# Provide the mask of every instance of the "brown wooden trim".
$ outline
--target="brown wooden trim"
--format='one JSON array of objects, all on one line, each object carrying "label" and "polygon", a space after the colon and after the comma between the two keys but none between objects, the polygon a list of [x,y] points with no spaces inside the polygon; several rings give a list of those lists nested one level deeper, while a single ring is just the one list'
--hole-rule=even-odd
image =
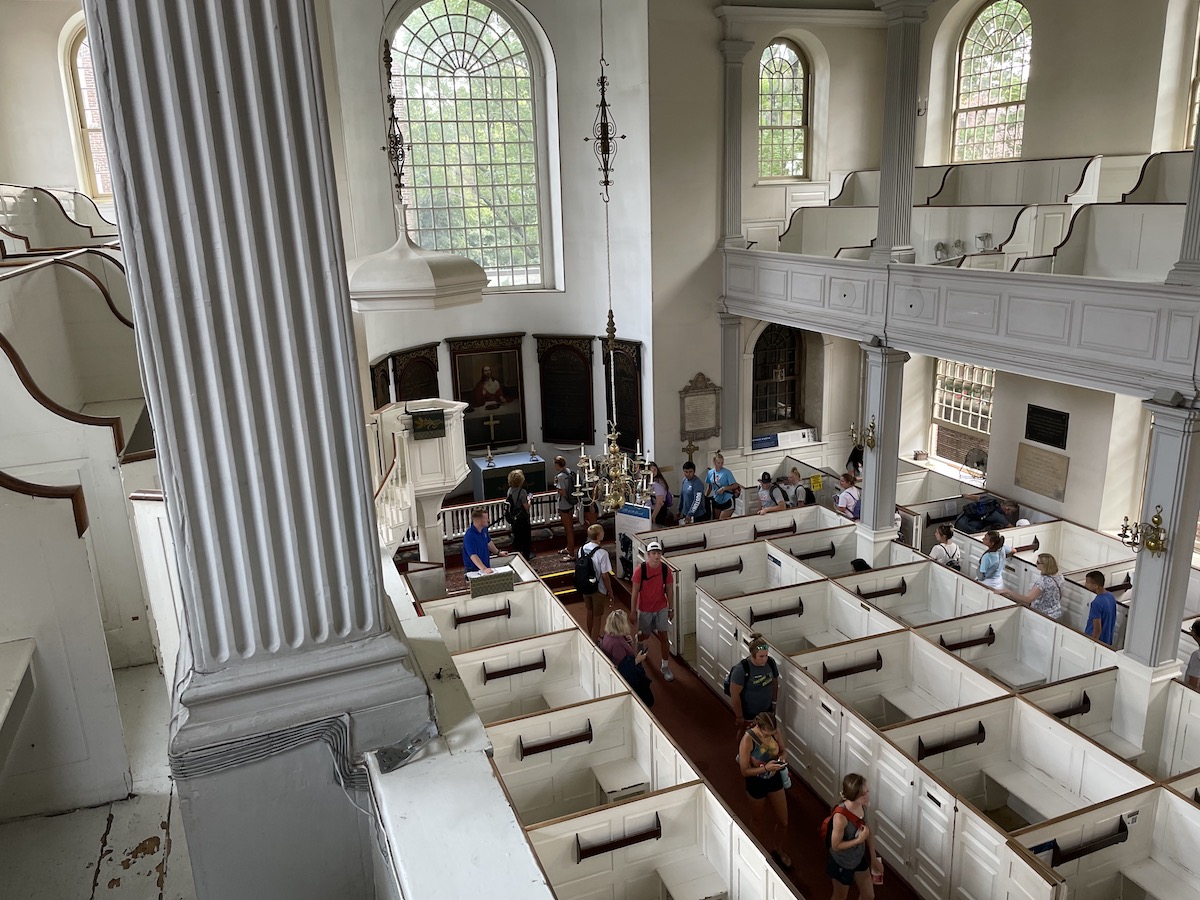
[{"label": "brown wooden trim", "polygon": [[480,621],[492,618],[500,617],[511,618],[512,614],[511,601],[506,601],[505,607],[494,610],[460,616],[457,609],[452,610],[453,627],[456,630],[462,625],[476,621]]},{"label": "brown wooden trim", "polygon": [[707,549],[707,535],[703,534],[700,540],[667,547],[664,543],[663,553],[680,553],[695,550],[700,550]]},{"label": "brown wooden trim", "polygon": [[[12,239],[20,242],[24,244],[26,253],[30,250],[29,241],[27,237],[12,231],[0,225],[0,232],[6,235]],[[0,259],[7,255],[3,249],[3,245],[0,245]]]},{"label": "brown wooden trim", "polygon": [[[15,278],[56,265],[61,265],[80,273],[96,286],[112,314],[123,324],[133,330],[135,324],[118,310],[106,285],[93,273],[79,264],[61,256],[47,256],[38,259],[38,261],[12,267],[10,272],[0,272],[0,280]],[[115,263],[107,254],[99,253],[92,248],[64,248],[71,251],[70,256],[83,255],[90,252]]]},{"label": "brown wooden trim", "polygon": [[1118,825],[1115,833],[1086,842],[1068,850],[1061,850],[1055,838],[1052,853],[1051,867],[1056,868],[1070,862],[1128,840],[1129,830],[1124,815],[1119,815],[1118,820]]},{"label": "brown wooden trim", "polygon": [[492,671],[487,670],[486,663],[481,665],[482,678],[485,685],[491,680],[515,675],[537,670],[545,671],[547,667],[547,660],[543,649],[539,661],[508,667]]},{"label": "brown wooden trim", "polygon": [[81,424],[112,428],[116,455],[119,456],[124,446],[124,437],[120,417],[103,417],[87,415],[63,407],[43,392],[33,379],[31,374],[16,350],[4,335],[0,332],[0,349],[7,355],[24,387],[39,404],[60,417]]},{"label": "brown wooden trim", "polygon": [[750,620],[750,626],[754,627],[758,622],[791,616],[795,616],[799,617],[804,615],[805,610],[802,598],[797,597],[797,606],[756,614],[752,606],[749,608]]},{"label": "brown wooden trim", "polygon": [[588,858],[620,849],[650,840],[659,840],[662,836],[662,828],[659,813],[655,811],[654,825],[639,832],[586,847],[582,846],[578,833],[576,836],[577,864]]},{"label": "brown wooden trim", "polygon": [[1010,556],[1020,552],[1035,551],[1040,550],[1040,542],[1037,536],[1035,535],[1031,543],[1019,546],[1014,548]]},{"label": "brown wooden trim", "polygon": [[754,541],[778,535],[792,535],[796,534],[797,528],[796,522],[793,520],[789,525],[763,531],[759,531],[755,525],[753,529]]},{"label": "brown wooden trim", "polygon": [[71,499],[72,506],[78,537],[82,537],[88,528],[89,520],[82,485],[56,486],[36,484],[19,479],[0,470],[0,488],[5,488],[14,492],[37,498],[58,499]]},{"label": "brown wooden trim", "polygon": [[[917,761],[922,761],[930,756],[937,755],[971,745],[983,743],[986,739],[986,729],[981,721],[977,721],[977,732],[929,746],[925,745],[922,738],[918,735]],[[953,791],[956,795],[958,791]]]},{"label": "brown wooden trim", "polygon": [[65,219],[72,224],[81,229],[86,230],[88,236],[94,238],[108,236],[99,236],[95,234],[91,226],[80,222],[68,215],[60,199],[52,192],[44,188],[34,186],[20,185],[10,183],[0,182],[0,187],[13,187],[22,190],[35,191],[50,198],[59,209]]},{"label": "brown wooden trim", "polygon": [[1051,712],[1057,719],[1061,720],[1073,717],[1077,715],[1084,715],[1091,711],[1091,701],[1085,689],[1082,694],[1082,698],[1079,703],[1061,710]]},{"label": "brown wooden trim", "polygon": [[[1144,161],[1140,169],[1138,178],[1130,191],[1122,193],[1121,202],[1125,203],[1130,195],[1137,192],[1143,185],[1145,181],[1151,161],[1160,156],[1165,156],[1165,153],[1151,153]],[[1193,151],[1173,151],[1179,153],[1190,153]]]},{"label": "brown wooden trim", "polygon": [[832,558],[836,556],[836,546],[832,540],[828,549],[817,550],[803,553],[798,553],[789,549],[789,554],[799,561],[804,561],[824,557]]},{"label": "brown wooden trim", "polygon": [[121,465],[139,462],[154,459],[156,458],[156,449],[152,448],[145,450],[126,454],[121,457],[119,461]]},{"label": "brown wooden trim", "polygon": [[1068,204],[1070,195],[1078,192],[1082,187],[1090,166],[1100,157],[1093,154],[1085,163],[1081,172],[1079,180],[1074,189],[1065,194],[1063,202]]},{"label": "brown wooden trim", "polygon": [[822,685],[826,684],[828,681],[869,671],[881,671],[883,667],[883,660],[881,652],[877,649],[875,659],[864,663],[854,664],[837,669],[831,670],[823,660],[822,665]]},{"label": "brown wooden trim", "polygon": [[733,572],[741,573],[743,570],[743,561],[740,555],[737,562],[728,565],[715,567],[707,570],[701,571],[698,566],[693,566],[694,570],[694,580],[702,578]]},{"label": "brown wooden trim", "polygon": [[1067,232],[1062,241],[1052,249],[1051,253],[1042,256],[1056,257],[1060,249],[1069,242],[1077,224],[1085,210],[1102,206],[1125,207],[1130,208],[1143,205],[1160,207],[1177,206],[1186,206],[1186,203],[1173,202],[1150,204],[1126,204],[1110,201],[1084,204],[1079,206],[1072,218]]},{"label": "brown wooden trim", "polygon": [[881,589],[864,593],[859,585],[856,585],[855,590],[856,594],[861,598],[865,600],[871,600],[890,595],[897,594],[903,597],[907,592],[907,588],[906,579],[902,577],[900,583],[896,587]]},{"label": "brown wooden trim", "polygon": [[526,744],[522,736],[518,736],[518,760],[523,761],[526,757],[550,751],[579,743],[591,743],[593,739],[593,730],[590,717],[584,729],[573,734],[547,739]]},{"label": "brown wooden trim", "polygon": [[948,643],[944,640],[944,636],[939,635],[938,640],[939,645],[948,651],[952,652],[976,646],[989,646],[993,645],[996,639],[996,635],[993,626],[989,625],[988,630],[984,635],[976,638],[970,638],[959,641]]}]

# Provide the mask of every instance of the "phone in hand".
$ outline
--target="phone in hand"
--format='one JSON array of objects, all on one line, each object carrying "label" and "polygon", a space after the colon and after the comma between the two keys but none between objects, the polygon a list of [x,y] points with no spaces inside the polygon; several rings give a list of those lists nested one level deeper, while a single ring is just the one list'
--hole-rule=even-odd
[{"label": "phone in hand", "polygon": [[637,653],[648,653],[648,645],[644,643],[638,643],[636,647]]}]

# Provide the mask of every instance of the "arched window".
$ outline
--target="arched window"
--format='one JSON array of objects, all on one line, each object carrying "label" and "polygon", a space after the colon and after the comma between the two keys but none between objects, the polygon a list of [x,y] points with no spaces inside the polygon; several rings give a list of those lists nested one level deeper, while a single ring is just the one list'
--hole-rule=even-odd
[{"label": "arched window", "polygon": [[779,39],[772,42],[764,51],[760,60],[759,82],[759,178],[807,177],[809,173],[809,65],[801,50],[791,41]]},{"label": "arched window", "polygon": [[[1189,94],[1188,116],[1184,141],[1184,149],[1191,150],[1195,148],[1195,134],[1197,126],[1200,121],[1200,48],[1198,48],[1194,60],[1192,77]],[[1200,39],[1195,43],[1200,44]]]},{"label": "arched window", "polygon": [[542,77],[526,41],[508,18],[480,0],[429,0],[407,14],[393,37],[394,91],[406,140],[411,143],[406,179],[411,191],[410,228],[417,243],[428,249],[455,252],[473,259],[485,269],[493,287],[548,288],[552,275],[547,249],[547,201],[544,186],[537,80]]},{"label": "arched window", "polygon": [[1026,94],[1029,73],[1032,30],[1029,12],[1016,0],[998,0],[984,6],[971,21],[966,30],[960,47],[952,149],[952,162],[1017,158],[1021,156]]},{"label": "arched window", "polygon": [[753,359],[753,390],[752,399],[753,433],[757,435],[790,430],[804,423],[804,412],[801,407],[803,359],[801,336],[799,332],[781,324],[769,324],[756,340]]},{"label": "arched window", "polygon": [[94,198],[110,197],[112,193],[112,184],[106,147],[102,130],[96,84],[93,72],[91,54],[86,32],[81,29],[70,50],[72,88],[74,92],[73,122],[77,130],[77,139],[80,145],[86,184],[82,186]]}]

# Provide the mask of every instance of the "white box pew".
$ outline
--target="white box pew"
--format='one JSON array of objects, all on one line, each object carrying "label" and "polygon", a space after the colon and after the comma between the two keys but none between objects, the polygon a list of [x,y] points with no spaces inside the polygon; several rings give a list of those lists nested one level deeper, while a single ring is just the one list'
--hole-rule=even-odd
[{"label": "white box pew", "polygon": [[1094,202],[1098,193],[1102,156],[1085,157],[1010,160],[952,165],[947,172],[940,189],[925,201],[930,205],[1069,203],[1075,205]]},{"label": "white box pew", "polygon": [[766,541],[747,543],[672,556],[667,562],[675,571],[675,613],[672,630],[672,642],[677,654],[685,645],[686,638],[697,632],[696,587],[703,587],[712,598],[719,599],[790,585],[820,580],[824,577],[817,571],[804,565]]},{"label": "white box pew", "polygon": [[990,815],[1003,806],[1030,825],[1056,818],[1154,784],[1151,779],[1035,706],[1017,697],[1006,697],[894,727],[888,731],[888,739],[962,797]]},{"label": "white box pew", "polygon": [[486,724],[628,691],[626,683],[586,634],[576,628],[454,654],[453,659],[463,684],[481,719]]},{"label": "white box pew", "polygon": [[939,647],[907,631],[875,636],[791,655],[793,660],[839,699],[877,727],[881,728],[1006,695],[1005,690]]},{"label": "white box pew", "polygon": [[826,576],[842,575],[853,571],[851,561],[858,557],[857,526],[842,519],[843,524],[835,527],[799,533],[793,536],[771,538],[770,543],[808,567]]},{"label": "white box pew", "polygon": [[832,258],[840,248],[870,245],[875,237],[878,221],[878,210],[874,207],[799,207],[792,214],[787,228],[779,237],[779,250],[783,252]]},{"label": "white box pew", "polygon": [[492,747],[492,760],[522,822],[530,825],[642,794],[697,780],[698,776],[688,761],[636,699],[627,693],[486,727]]},{"label": "white box pew", "polygon": [[807,532],[844,524],[846,520],[832,510],[814,505],[751,516],[742,516],[631,534],[634,564],[640,564],[645,558],[645,547],[650,540],[662,542],[665,556],[750,542],[768,537]]},{"label": "white box pew", "polygon": [[421,603],[422,612],[433,619],[450,652],[454,653],[575,627],[575,621],[553,594],[541,581],[514,585],[514,590],[475,598],[465,594]]},{"label": "white box pew", "polygon": [[996,900],[1060,900],[1066,895],[1063,877],[1041,863],[1038,858],[968,802],[958,799],[954,815],[954,835],[952,852],[949,897],[992,898]]},{"label": "white box pew", "polygon": [[116,237],[118,233],[116,224],[105,217],[91,196],[75,191],[56,189],[47,189],[59,202],[67,216],[73,221],[91,228],[94,235]]},{"label": "white box pew", "polygon": [[[829,468],[820,468],[791,456],[785,456],[781,468],[781,474],[785,476],[790,474],[792,468],[796,468],[800,473],[802,482],[813,490],[815,497],[816,505],[824,507],[832,507],[835,503],[839,491],[838,486],[838,477],[839,473]],[[813,476],[818,476],[820,481],[820,488],[811,487]]]},{"label": "white box pew", "polygon": [[1166,708],[1163,733],[1156,773],[1161,779],[1171,779],[1200,768],[1200,692],[1188,687],[1180,681],[1172,681],[1166,687]]},{"label": "white box pew", "polygon": [[956,654],[967,663],[1018,691],[1036,687],[1116,665],[1116,652],[1093,641],[1073,629],[1022,606],[1011,606],[915,629],[919,633]]},{"label": "white box pew", "polygon": [[22,719],[29,706],[35,686],[34,673],[32,664],[36,643],[31,637],[0,642],[0,772],[2,772]]},{"label": "white box pew", "polygon": [[1025,692],[1023,696],[1063,722],[1091,738],[1122,759],[1136,765],[1143,752],[1141,744],[1143,735],[1136,726],[1138,719],[1128,707],[1134,700],[1128,685],[1121,681],[1121,669],[1113,667],[1077,676]]},{"label": "white box pew", "polygon": [[952,570],[926,560],[851,574],[837,578],[836,583],[890,615],[914,627],[1005,606],[1011,606],[1012,602]]},{"label": "white box pew", "polygon": [[26,240],[31,250],[76,248],[113,242],[114,237],[111,233],[97,234],[93,228],[70,218],[57,197],[46,189],[10,184],[0,184],[0,226]]},{"label": "white box pew", "polygon": [[1200,806],[1200,769],[1196,769],[1168,781],[1167,785],[1194,803]]},{"label": "white box pew", "polygon": [[[994,249],[995,245],[1012,234],[1020,215],[1026,208],[1023,204],[1004,205],[996,204],[951,204],[913,207],[912,238],[917,263],[933,264],[938,262],[938,244],[942,246],[943,260],[964,255],[978,249]],[[976,235],[986,234],[991,236],[989,246],[981,247],[976,245]]]},{"label": "white box pew", "polygon": [[1147,157],[1143,164],[1137,181],[1131,190],[1122,194],[1122,202],[1135,203],[1187,203],[1193,156],[1192,151],[1168,151],[1155,153]]},{"label": "white box pew", "polygon": [[1077,210],[1066,238],[1049,256],[1030,257],[1015,264],[1014,271],[1043,272],[1106,278],[1140,282],[1162,282],[1173,265],[1177,251],[1168,249],[1181,241],[1185,204],[1150,204],[1112,203],[1085,205]]},{"label": "white box pew", "polygon": [[701,782],[672,788],[601,809],[531,827],[526,833],[558,900],[604,897],[613,900],[638,900],[668,896],[681,900],[700,900],[711,897],[778,898],[793,896],[790,889],[723,804]]},{"label": "white box pew", "polygon": [[1200,875],[1196,871],[1196,849],[1200,844],[1200,809],[1163,787],[1153,787],[1057,821],[1027,829],[1019,835],[1019,840],[1064,879],[1070,896],[1092,900],[1117,900],[1134,897],[1152,900],[1200,900]]},{"label": "white box pew", "polygon": [[914,471],[908,470],[897,475],[897,506],[905,506],[978,493],[978,485],[966,480],[960,480],[929,469],[909,463],[901,458]]},{"label": "white box pew", "polygon": [[942,497],[901,504],[898,497],[898,509],[905,524],[912,522],[911,533],[919,539],[914,541],[913,546],[927,554],[936,542],[935,533],[937,527],[942,524],[953,524],[968,503],[976,502],[982,495],[977,492],[957,495],[943,495]]}]

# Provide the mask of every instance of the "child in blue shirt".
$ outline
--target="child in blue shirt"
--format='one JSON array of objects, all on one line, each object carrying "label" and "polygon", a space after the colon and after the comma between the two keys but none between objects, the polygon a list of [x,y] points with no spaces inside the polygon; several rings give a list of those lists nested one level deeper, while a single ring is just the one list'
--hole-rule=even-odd
[{"label": "child in blue shirt", "polygon": [[1116,600],[1113,594],[1105,590],[1105,576],[1100,571],[1090,571],[1085,577],[1085,586],[1096,595],[1089,607],[1087,618],[1087,633],[1093,638],[1111,647],[1113,643],[1116,619]]}]

